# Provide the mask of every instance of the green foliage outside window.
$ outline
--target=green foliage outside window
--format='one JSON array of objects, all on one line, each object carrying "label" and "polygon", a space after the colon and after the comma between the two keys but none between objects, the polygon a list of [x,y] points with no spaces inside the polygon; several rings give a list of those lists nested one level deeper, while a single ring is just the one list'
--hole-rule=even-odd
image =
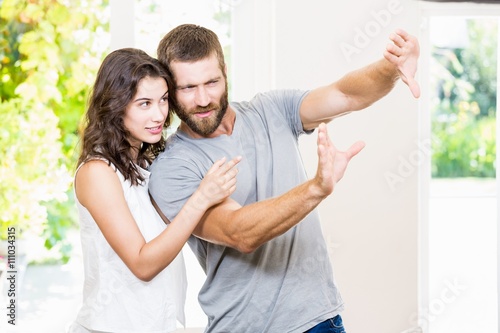
[{"label": "green foliage outside window", "polygon": [[7,227],[15,226],[18,237],[44,237],[46,248],[56,247],[60,249],[62,261],[68,261],[69,246],[65,239],[65,231],[76,224],[71,184],[75,165],[79,122],[85,109],[88,92],[104,54],[108,29],[107,0],[66,1],[62,0],[2,0],[0,4],[0,115],[2,122],[0,133],[0,239],[5,238]]},{"label": "green foliage outside window", "polygon": [[495,177],[496,143],[496,133],[497,47],[497,35],[498,25],[496,19],[489,19],[473,20],[467,20],[469,46],[465,48],[447,49],[434,47],[433,54],[434,62],[431,67],[431,77],[434,81],[432,86],[437,95],[431,100],[432,110],[432,131],[433,135],[432,176],[437,178],[456,177]]}]

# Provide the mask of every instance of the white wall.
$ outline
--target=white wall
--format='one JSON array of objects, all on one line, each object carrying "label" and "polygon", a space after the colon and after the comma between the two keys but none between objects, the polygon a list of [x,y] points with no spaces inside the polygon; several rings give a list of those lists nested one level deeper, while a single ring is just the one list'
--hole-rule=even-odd
[{"label": "white wall", "polygon": [[[403,83],[398,83],[392,93],[366,110],[340,118],[329,124],[329,129],[334,142],[339,148],[346,148],[357,140],[364,140],[368,146],[352,162],[346,175],[333,194],[319,206],[324,230],[338,282],[346,304],[346,310],[343,315],[348,333],[399,333],[415,325],[417,315],[418,299],[418,176],[414,158],[421,149],[418,144],[418,103]],[[398,26],[418,36],[418,6],[415,0],[360,0],[354,1],[306,0],[234,1],[233,100],[250,98],[255,92],[273,88],[311,88],[330,83],[345,73],[381,58],[390,33]],[[301,148],[306,168],[312,177],[316,168],[316,134],[301,139]],[[399,177],[397,183],[390,183],[386,178],[388,174]],[[359,31],[366,31],[372,36],[363,39]],[[342,48],[358,53],[342,52]]]}]

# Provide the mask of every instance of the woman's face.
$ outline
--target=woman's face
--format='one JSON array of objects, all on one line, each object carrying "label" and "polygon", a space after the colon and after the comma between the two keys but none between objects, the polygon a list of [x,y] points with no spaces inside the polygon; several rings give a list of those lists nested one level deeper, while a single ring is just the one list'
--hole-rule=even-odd
[{"label": "woman's face", "polygon": [[161,77],[157,78],[146,77],[139,81],[137,92],[128,105],[125,112],[124,119],[125,128],[129,131],[130,135],[128,139],[130,143],[133,147],[140,148],[141,144],[145,142],[152,144],[157,142],[161,139],[162,135],[163,126],[168,114],[169,107],[168,102],[168,88],[165,80]]}]

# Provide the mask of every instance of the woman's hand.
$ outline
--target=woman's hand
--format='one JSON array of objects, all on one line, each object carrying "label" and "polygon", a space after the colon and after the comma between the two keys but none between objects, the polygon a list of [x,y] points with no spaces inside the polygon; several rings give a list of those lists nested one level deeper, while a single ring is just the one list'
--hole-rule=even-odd
[{"label": "woman's hand", "polygon": [[238,171],[236,165],[241,161],[241,157],[239,156],[225,163],[226,159],[225,157],[215,162],[209,170],[201,182],[197,191],[200,195],[198,199],[200,206],[208,208],[223,201],[235,191],[236,187],[236,178]]}]

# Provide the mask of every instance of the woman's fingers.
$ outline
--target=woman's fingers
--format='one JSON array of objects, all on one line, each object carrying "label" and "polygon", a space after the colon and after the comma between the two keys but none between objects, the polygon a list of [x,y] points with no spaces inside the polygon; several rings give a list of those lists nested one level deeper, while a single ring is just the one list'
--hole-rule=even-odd
[{"label": "woman's fingers", "polygon": [[221,168],[221,166],[223,166],[226,160],[226,157],[222,157],[222,158],[214,162],[214,163],[211,167],[207,172],[207,175],[215,172]]}]

